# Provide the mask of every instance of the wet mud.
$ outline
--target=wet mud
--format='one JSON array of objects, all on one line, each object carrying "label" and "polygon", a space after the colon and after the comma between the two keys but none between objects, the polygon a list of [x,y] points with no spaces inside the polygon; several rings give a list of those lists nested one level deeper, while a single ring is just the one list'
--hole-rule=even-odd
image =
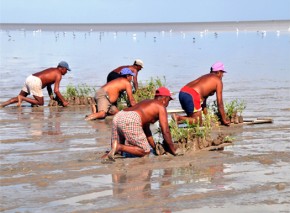
[{"label": "wet mud", "polygon": [[235,138],[233,143],[222,150],[189,152],[177,157],[166,155],[157,156],[152,154],[144,158],[116,158],[114,162],[108,161],[104,162],[100,158],[110,147],[111,125],[112,119],[108,118],[104,120],[86,122],[83,117],[90,112],[90,107],[72,106],[67,108],[57,107],[24,107],[20,108],[12,107],[5,108],[0,110],[1,118],[1,208],[1,212],[144,212],[189,212],[193,211],[204,212],[224,212],[234,210],[238,212],[289,212],[290,199],[290,183],[288,174],[290,169],[289,148],[289,134],[282,134],[285,130],[289,130],[289,126],[281,124],[263,124],[247,126],[242,125],[218,128],[217,133],[230,134]]}]

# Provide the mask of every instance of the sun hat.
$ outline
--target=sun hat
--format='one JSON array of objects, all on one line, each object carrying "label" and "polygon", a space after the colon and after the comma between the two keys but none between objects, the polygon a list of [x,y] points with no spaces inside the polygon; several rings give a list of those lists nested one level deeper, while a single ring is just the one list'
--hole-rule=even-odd
[{"label": "sun hat", "polygon": [[138,65],[142,67],[143,69],[144,65],[144,64],[142,60],[138,59],[137,58],[134,62],[134,65]]},{"label": "sun hat", "polygon": [[68,63],[64,61],[60,61],[62,62],[59,62],[58,67],[63,67],[67,69],[68,71],[72,71],[71,70],[69,67]]},{"label": "sun hat", "polygon": [[166,96],[170,97],[171,100],[173,100],[173,97],[172,99],[171,94],[169,90],[165,87],[161,87],[157,89],[155,93],[155,96]]},{"label": "sun hat", "polygon": [[128,68],[124,68],[122,69],[120,74],[123,75],[128,75],[135,76],[135,74]]},{"label": "sun hat", "polygon": [[221,62],[217,62],[213,64],[211,68],[211,71],[221,71],[226,72],[224,69],[224,64]]}]

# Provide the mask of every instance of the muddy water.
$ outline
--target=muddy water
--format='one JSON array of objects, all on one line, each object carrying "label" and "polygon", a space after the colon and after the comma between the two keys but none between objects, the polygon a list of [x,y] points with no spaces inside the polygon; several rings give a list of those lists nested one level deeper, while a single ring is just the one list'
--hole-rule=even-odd
[{"label": "muddy water", "polygon": [[[246,101],[247,107],[244,113],[245,118],[268,117],[273,119],[274,123],[219,129],[235,137],[235,143],[223,151],[207,152],[199,152],[178,157],[151,155],[147,158],[118,159],[113,163],[105,163],[100,160],[100,156],[109,149],[111,130],[111,117],[105,120],[86,122],[83,117],[91,111],[86,107],[50,108],[46,107],[32,108],[26,104],[21,108],[10,106],[0,110],[1,160],[1,211],[6,212],[190,212],[289,212],[290,206],[290,120],[290,77],[289,73],[290,37],[289,32],[224,32],[155,32],[121,33],[73,32],[64,32],[1,31],[1,38],[1,69],[1,102],[18,93],[26,76],[48,66],[54,66],[60,60],[67,60],[74,71],[65,76],[61,84],[63,90],[68,83],[77,84],[86,83],[90,86],[97,87],[104,84],[107,72],[121,64],[131,64],[135,57],[143,59],[145,66],[138,76],[142,82],[152,77],[166,75],[166,84],[172,91],[177,93],[181,86],[198,76],[207,72],[211,64],[217,60],[224,62],[228,72],[224,78],[224,100],[228,101],[238,98]],[[178,100],[170,102],[169,108],[180,108]],[[215,98],[211,97],[209,103]]]}]

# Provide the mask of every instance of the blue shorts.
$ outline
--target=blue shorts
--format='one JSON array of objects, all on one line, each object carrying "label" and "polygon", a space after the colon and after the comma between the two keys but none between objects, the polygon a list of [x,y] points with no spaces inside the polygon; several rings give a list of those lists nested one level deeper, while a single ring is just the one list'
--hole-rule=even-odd
[{"label": "blue shorts", "polygon": [[179,94],[179,100],[183,110],[185,111],[188,116],[192,115],[195,112],[201,111],[202,110],[200,102],[200,95],[196,91],[189,87],[186,86],[182,88]]}]

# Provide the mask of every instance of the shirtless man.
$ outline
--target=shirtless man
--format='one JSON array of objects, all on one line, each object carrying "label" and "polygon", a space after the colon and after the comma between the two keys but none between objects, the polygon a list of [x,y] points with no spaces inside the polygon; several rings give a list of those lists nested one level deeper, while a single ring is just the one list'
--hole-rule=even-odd
[{"label": "shirtless man", "polygon": [[155,97],[154,99],[141,101],[134,106],[123,110],[116,114],[113,120],[112,134],[111,145],[112,149],[109,153],[103,156],[103,158],[107,158],[114,159],[115,153],[120,152],[124,152],[132,154],[135,156],[142,157],[150,154],[150,145],[154,150],[156,147],[152,135],[150,128],[150,124],[154,124],[158,119],[159,121],[164,139],[164,144],[167,149],[167,151],[174,155],[177,155],[177,152],[172,141],[171,135],[168,124],[167,112],[166,108],[168,105],[170,100],[172,100],[171,95],[168,89],[164,87],[160,87],[160,88],[156,90]]},{"label": "shirtless man", "polygon": [[[56,98],[60,100],[63,106],[67,106],[69,103],[64,99],[59,90],[59,87],[62,76],[66,74],[70,69],[68,63],[64,61],[61,61],[56,68],[49,68],[44,70],[40,72],[35,73],[26,78],[24,85],[18,96],[11,99],[1,104],[0,107],[4,107],[11,104],[18,102],[16,106],[20,107],[23,100],[33,105],[44,105],[44,99],[42,89],[46,87],[50,98],[52,101],[54,98],[51,85],[54,84],[54,93],[56,94]],[[33,95],[34,99],[28,98],[29,93]]]},{"label": "shirtless man", "polygon": [[111,81],[103,86],[97,91],[96,92],[95,99],[97,106],[92,106],[92,114],[88,115],[85,119],[86,120],[103,119],[108,115],[112,115],[116,114],[119,110],[117,108],[113,103],[115,103],[119,97],[120,93],[124,91],[127,93],[131,106],[133,106],[136,104],[132,92],[132,87],[131,85],[132,77],[136,75],[128,68],[123,68],[120,74],[122,76],[118,78]]},{"label": "shirtless man", "polygon": [[223,88],[223,84],[222,79],[223,75],[226,71],[224,69],[224,65],[220,62],[216,62],[211,68],[210,73],[202,76],[195,80],[185,85],[180,91],[179,96],[179,100],[181,104],[182,108],[185,112],[187,116],[181,116],[176,114],[172,114],[172,118],[178,123],[181,123],[187,120],[190,123],[198,123],[202,125],[202,109],[205,114],[207,113],[206,106],[206,101],[208,97],[214,95],[216,92],[217,103],[219,112],[221,116],[221,123],[224,125],[230,125],[230,121],[227,120],[225,115],[222,94]]},{"label": "shirtless man", "polygon": [[139,60],[141,59],[136,59],[133,64],[134,65],[127,65],[121,66],[115,69],[108,74],[107,79],[107,83],[121,76],[120,74],[122,69],[124,68],[128,68],[136,75],[133,78],[133,85],[135,90],[138,90],[138,78],[137,80],[138,73],[143,67],[144,66],[143,61]]}]

